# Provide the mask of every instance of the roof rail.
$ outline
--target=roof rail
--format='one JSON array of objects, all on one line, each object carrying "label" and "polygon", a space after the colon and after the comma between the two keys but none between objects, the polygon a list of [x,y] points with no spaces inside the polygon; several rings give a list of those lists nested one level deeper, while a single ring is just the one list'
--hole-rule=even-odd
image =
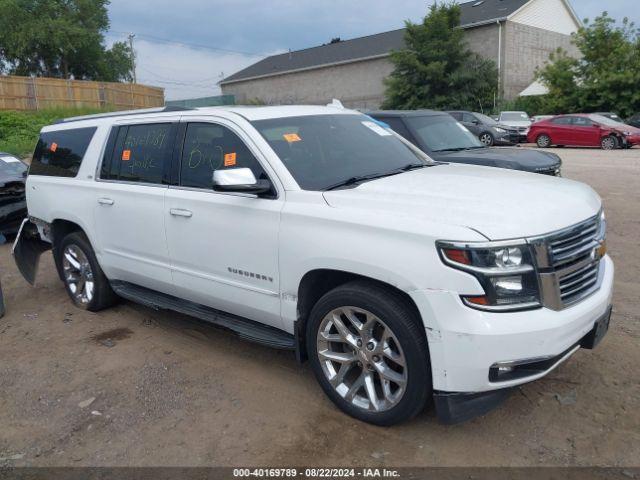
[{"label": "roof rail", "polygon": [[108,118],[115,117],[139,115],[145,114],[174,112],[195,110],[193,108],[174,106],[166,106],[163,107],[143,109],[111,112],[72,117],[56,120],[53,124],[59,124],[68,123],[86,120]]}]

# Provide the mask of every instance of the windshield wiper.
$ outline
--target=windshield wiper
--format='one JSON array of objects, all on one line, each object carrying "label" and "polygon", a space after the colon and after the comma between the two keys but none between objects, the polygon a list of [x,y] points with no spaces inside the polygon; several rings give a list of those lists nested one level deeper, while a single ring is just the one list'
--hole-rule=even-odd
[{"label": "windshield wiper", "polygon": [[324,189],[326,191],[334,190],[341,187],[350,186],[359,183],[400,174],[403,171],[392,171],[392,172],[373,174],[369,175],[357,176],[351,177],[343,181],[339,182]]},{"label": "windshield wiper", "polygon": [[434,150],[434,152],[453,152],[462,151],[468,149],[465,147],[459,147],[457,148],[450,148],[444,149]]},{"label": "windshield wiper", "polygon": [[412,163],[414,164],[409,164],[403,167],[398,169],[397,171],[406,172],[430,166],[434,166],[424,163]]}]

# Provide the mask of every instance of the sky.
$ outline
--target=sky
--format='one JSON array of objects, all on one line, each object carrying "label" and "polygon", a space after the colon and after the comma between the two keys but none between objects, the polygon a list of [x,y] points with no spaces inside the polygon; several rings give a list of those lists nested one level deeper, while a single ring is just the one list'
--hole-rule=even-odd
[{"label": "sky", "polygon": [[[126,39],[129,33],[135,33],[134,43],[137,61],[137,81],[142,83],[164,87],[166,100],[202,97],[221,94],[216,82],[269,55],[320,45],[336,37],[347,39],[402,28],[405,20],[420,21],[433,0],[184,0],[178,2],[174,0],[112,0],[109,9],[111,28],[106,38],[108,43]],[[604,0],[572,0],[572,4],[580,18],[593,18],[606,9],[613,18],[622,19],[625,15],[640,25],[640,9],[631,9],[639,0],[606,0],[606,6]]]}]

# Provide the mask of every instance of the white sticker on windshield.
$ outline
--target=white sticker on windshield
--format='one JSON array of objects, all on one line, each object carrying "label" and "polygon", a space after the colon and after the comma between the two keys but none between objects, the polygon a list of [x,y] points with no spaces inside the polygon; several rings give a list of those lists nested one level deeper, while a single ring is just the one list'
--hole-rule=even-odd
[{"label": "white sticker on windshield", "polygon": [[381,136],[392,136],[393,134],[389,131],[377,124],[373,122],[369,121],[363,121],[362,124]]},{"label": "white sticker on windshield", "polygon": [[13,157],[5,156],[0,156],[0,160],[1,160],[7,163],[18,163],[21,161]]}]

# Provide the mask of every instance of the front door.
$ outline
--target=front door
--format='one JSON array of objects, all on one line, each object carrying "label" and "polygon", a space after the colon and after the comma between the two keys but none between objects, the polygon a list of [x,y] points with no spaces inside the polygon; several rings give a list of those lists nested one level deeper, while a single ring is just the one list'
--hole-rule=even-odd
[{"label": "front door", "polygon": [[588,118],[584,117],[572,117],[572,123],[573,127],[572,132],[574,140],[573,144],[583,146],[600,146],[600,128]]},{"label": "front door", "polygon": [[162,121],[114,126],[105,153],[98,180],[94,185],[94,217],[100,263],[109,279],[125,281],[167,293],[172,293],[173,286],[165,237],[164,207],[177,121],[162,119]]},{"label": "front door", "polygon": [[270,198],[260,198],[254,195],[222,193],[213,191],[213,171],[221,169],[250,167],[256,178],[275,180],[274,174],[268,174],[259,161],[259,153],[248,137],[232,124],[222,120],[213,124],[208,116],[200,121],[191,118],[181,126],[182,149],[174,166],[178,185],[167,190],[164,215],[169,253],[172,260],[173,281],[179,296],[210,307],[281,328],[278,259],[278,236],[281,210],[283,206],[283,192]]}]

